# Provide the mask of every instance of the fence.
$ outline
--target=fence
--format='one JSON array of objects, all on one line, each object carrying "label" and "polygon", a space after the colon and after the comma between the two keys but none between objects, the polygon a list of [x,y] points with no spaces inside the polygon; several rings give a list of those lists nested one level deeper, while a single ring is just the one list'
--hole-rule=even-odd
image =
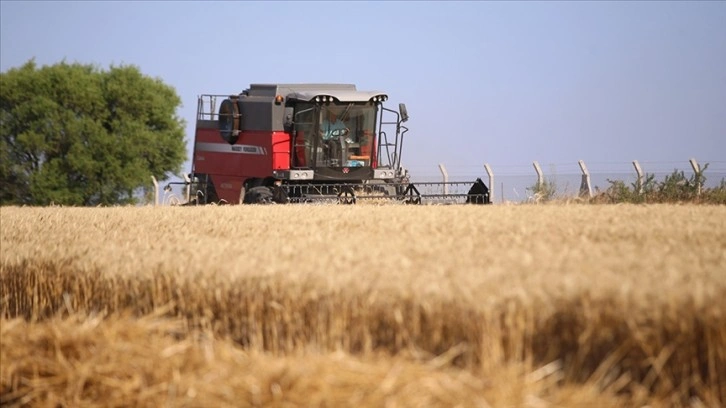
[{"label": "fence", "polygon": [[465,181],[480,178],[490,187],[490,197],[493,203],[522,202],[532,200],[536,191],[541,191],[543,186],[548,185],[555,189],[554,195],[559,198],[583,196],[591,197],[607,189],[611,185],[610,181],[620,180],[629,185],[642,188],[648,175],[652,175],[657,180],[662,180],[675,171],[683,171],[686,176],[697,176],[696,180],[705,180],[699,188],[709,188],[718,186],[726,177],[726,161],[707,162],[708,168],[693,158],[682,162],[640,162],[636,160],[629,162],[595,162],[590,166],[582,160],[572,163],[548,164],[544,169],[536,160],[530,165],[494,165],[486,163],[482,166],[449,166],[440,162],[437,173],[434,168],[410,167],[413,182],[437,180],[450,181]]}]

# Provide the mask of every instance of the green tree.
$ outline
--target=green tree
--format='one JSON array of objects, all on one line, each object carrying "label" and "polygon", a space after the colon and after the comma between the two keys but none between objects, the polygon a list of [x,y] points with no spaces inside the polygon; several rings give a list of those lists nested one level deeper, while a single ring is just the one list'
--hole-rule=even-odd
[{"label": "green tree", "polygon": [[135,191],[152,186],[150,175],[165,181],[171,173],[178,172],[185,159],[184,121],[175,114],[181,102],[175,90],[158,79],[144,76],[136,66],[112,66],[106,72],[90,65],[60,63],[39,68],[32,59],[22,66],[0,74],[0,204],[46,205],[51,203],[67,205],[107,205],[136,203]]}]

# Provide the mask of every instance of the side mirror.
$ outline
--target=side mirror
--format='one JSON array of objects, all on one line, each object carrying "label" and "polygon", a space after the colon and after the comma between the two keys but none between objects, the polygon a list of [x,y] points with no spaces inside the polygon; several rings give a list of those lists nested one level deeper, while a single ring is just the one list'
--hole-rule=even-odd
[{"label": "side mirror", "polygon": [[401,117],[401,121],[403,122],[407,122],[409,118],[409,116],[407,112],[406,105],[403,103],[399,103],[399,109]]}]

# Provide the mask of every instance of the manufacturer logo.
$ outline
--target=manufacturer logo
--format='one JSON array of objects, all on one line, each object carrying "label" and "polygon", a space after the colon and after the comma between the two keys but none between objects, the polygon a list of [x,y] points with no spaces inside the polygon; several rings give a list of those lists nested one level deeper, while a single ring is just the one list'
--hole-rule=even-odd
[{"label": "manufacturer logo", "polygon": [[344,174],[348,174],[349,172],[350,171],[348,167],[346,167],[342,169],[342,171]]}]

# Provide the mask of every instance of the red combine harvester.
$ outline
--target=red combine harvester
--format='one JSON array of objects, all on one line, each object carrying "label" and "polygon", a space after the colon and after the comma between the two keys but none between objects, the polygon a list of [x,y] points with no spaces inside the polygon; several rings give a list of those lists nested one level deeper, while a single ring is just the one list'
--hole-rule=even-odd
[{"label": "red combine harvester", "polygon": [[357,90],[353,84],[254,84],[238,95],[201,95],[198,100],[192,171],[187,183],[170,183],[187,185],[189,204],[220,203],[263,203],[312,202],[320,200],[331,200],[341,203],[354,203],[359,199],[386,198],[412,204],[427,202],[445,202],[490,203],[488,189],[479,178],[474,182],[448,182],[412,183],[401,165],[401,153],[408,115],[404,103],[395,111],[382,106],[389,96],[381,92]]}]

